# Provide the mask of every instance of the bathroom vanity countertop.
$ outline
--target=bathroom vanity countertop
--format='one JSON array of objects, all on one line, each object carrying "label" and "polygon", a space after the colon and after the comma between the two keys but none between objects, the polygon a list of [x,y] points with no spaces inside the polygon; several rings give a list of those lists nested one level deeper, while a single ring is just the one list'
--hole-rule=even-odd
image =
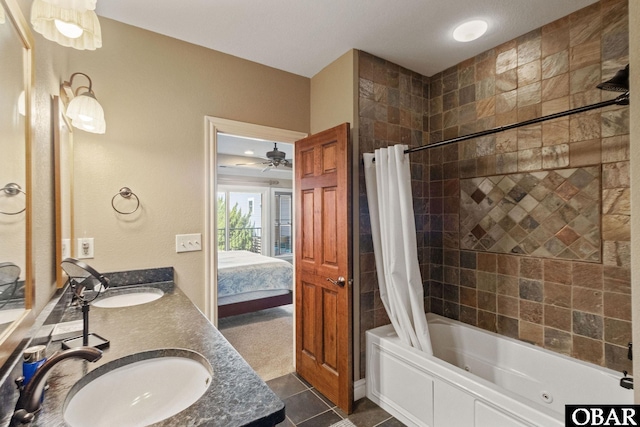
[{"label": "bathroom vanity countertop", "polygon": [[[91,332],[110,340],[110,347],[104,351],[102,358],[94,363],[72,359],[64,360],[52,370],[42,409],[31,425],[44,427],[65,426],[63,411],[69,390],[84,374],[118,358],[143,351],[167,348],[180,348],[193,350],[203,355],[213,367],[212,383],[203,396],[191,406],[178,414],[153,425],[163,426],[273,426],[283,421],[285,415],[284,404],[260,378],[219,332],[181,291],[171,285],[164,284],[165,295],[159,299],[145,304],[122,308],[104,308],[92,307],[89,315]],[[65,321],[76,317],[73,306],[67,310]],[[48,350],[60,349],[60,342],[51,342]],[[104,401],[96,402],[96,405],[108,405],[108,396]]]}]

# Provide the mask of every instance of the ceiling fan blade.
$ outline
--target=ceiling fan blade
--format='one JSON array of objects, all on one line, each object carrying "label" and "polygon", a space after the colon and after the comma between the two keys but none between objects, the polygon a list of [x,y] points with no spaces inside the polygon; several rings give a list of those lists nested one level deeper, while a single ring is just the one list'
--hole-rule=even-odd
[{"label": "ceiling fan blade", "polygon": [[246,166],[255,165],[266,164],[270,164],[271,162],[269,161],[267,162],[260,162],[242,163],[236,164],[233,166]]}]

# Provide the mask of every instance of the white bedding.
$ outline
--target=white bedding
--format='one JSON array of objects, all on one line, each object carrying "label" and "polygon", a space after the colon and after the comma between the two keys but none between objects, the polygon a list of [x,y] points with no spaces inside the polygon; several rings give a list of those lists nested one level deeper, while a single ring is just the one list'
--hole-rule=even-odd
[{"label": "white bedding", "polygon": [[275,258],[265,256],[247,251],[218,251],[218,298],[258,291],[293,290],[293,266],[288,262]]}]

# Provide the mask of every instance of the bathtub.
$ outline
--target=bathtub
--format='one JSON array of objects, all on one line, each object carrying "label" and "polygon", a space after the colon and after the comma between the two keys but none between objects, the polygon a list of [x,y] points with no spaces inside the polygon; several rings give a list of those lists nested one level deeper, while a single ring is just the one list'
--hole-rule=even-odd
[{"label": "bathtub", "polygon": [[367,331],[366,394],[368,398],[409,426],[448,427],[518,427],[522,426],[563,427],[565,404],[633,404],[633,391],[620,387],[619,380],[623,374],[555,353],[523,342],[429,313],[427,317],[435,358],[402,344],[390,325]]}]

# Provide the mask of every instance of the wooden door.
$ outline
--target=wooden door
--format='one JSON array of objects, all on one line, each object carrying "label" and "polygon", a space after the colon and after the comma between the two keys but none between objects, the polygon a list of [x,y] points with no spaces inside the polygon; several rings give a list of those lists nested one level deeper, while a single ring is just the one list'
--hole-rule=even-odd
[{"label": "wooden door", "polygon": [[296,219],[296,369],[298,374],[344,411],[350,414],[353,402],[352,323],[351,235],[351,202],[349,125],[346,123],[335,128],[327,130],[299,141],[295,145]]}]

